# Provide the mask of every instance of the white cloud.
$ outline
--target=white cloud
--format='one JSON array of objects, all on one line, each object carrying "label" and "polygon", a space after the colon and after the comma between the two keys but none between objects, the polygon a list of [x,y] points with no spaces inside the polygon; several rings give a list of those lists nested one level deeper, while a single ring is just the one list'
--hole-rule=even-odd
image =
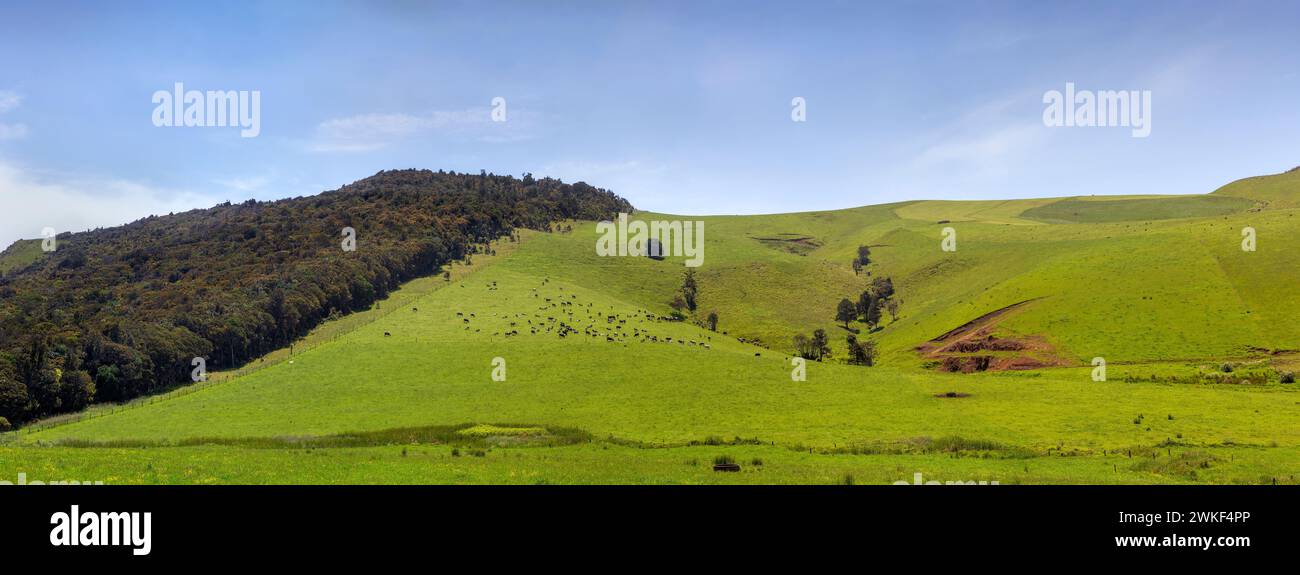
[{"label": "white cloud", "polygon": [[398,113],[371,113],[331,119],[317,125],[313,139],[307,146],[310,152],[363,152],[381,149],[405,139],[428,135],[438,135],[487,142],[505,142],[531,138],[532,116],[527,111],[507,109],[507,122],[493,122],[490,108],[483,107],[460,110],[438,111],[421,115]]},{"label": "white cloud", "polygon": [[922,150],[915,158],[915,167],[922,169],[944,166],[963,170],[970,174],[991,175],[1005,175],[1018,160],[1022,159],[1023,154],[1033,148],[1044,133],[1042,123],[1026,123],[992,129],[988,131],[942,140]]},{"label": "white cloud", "polygon": [[[0,123],[0,140],[14,140],[26,137],[28,131],[27,126],[21,123],[15,124],[10,124]],[[0,114],[6,113],[16,108],[21,105],[22,97],[15,92],[7,90],[0,90]]]},{"label": "white cloud", "polygon": [[222,200],[187,191],[158,189],[147,184],[125,180],[66,177],[41,177],[0,159],[0,205],[5,206],[0,212],[0,250],[19,239],[40,237],[41,228],[51,227],[61,233],[67,231],[79,232],[98,227],[121,225],[149,215],[159,215],[214,205]]},{"label": "white cloud", "polygon": [[6,90],[0,90],[0,113],[5,113],[18,107],[22,101],[22,97],[14,91]]},{"label": "white cloud", "polygon": [[917,149],[906,169],[917,179],[932,177],[940,173],[955,175],[962,181],[968,181],[972,178],[1003,177],[1019,166],[1042,145],[1047,132],[1041,121],[1041,109],[1036,102],[1039,96],[1031,90],[1015,93],[957,112],[951,120],[934,130],[919,135],[913,142]]}]

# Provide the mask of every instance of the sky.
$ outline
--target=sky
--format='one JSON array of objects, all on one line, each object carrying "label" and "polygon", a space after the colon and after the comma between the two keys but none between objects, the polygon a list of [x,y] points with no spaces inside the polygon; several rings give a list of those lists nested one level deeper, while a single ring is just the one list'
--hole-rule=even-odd
[{"label": "sky", "polygon": [[[419,168],[555,177],[611,189],[644,210],[681,214],[742,214],[822,210],[917,199],[997,199],[1104,194],[1202,194],[1241,177],[1284,171],[1300,163],[1300,3],[1291,1],[995,2],[668,2],[531,0],[520,2],[15,2],[0,0],[0,247],[44,230],[77,231],[220,203],[313,195],[388,169]],[[1150,135],[1137,139],[1127,127],[1056,127],[1044,125],[1044,95],[1071,82],[1080,90],[1150,91]],[[154,94],[181,83],[186,90],[258,92],[259,134],[242,138],[240,127],[157,126]],[[803,121],[795,121],[794,98],[803,98]]]}]

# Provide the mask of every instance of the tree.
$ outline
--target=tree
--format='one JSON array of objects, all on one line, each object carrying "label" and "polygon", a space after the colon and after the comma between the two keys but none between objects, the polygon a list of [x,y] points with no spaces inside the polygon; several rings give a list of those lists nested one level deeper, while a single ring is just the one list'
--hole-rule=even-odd
[{"label": "tree", "polygon": [[67,411],[77,411],[85,408],[93,401],[95,394],[95,384],[86,372],[78,370],[70,371],[63,372],[58,390],[60,407]]},{"label": "tree", "polygon": [[888,299],[894,295],[895,290],[890,277],[877,277],[872,280],[871,290],[877,299]]},{"label": "tree", "polygon": [[869,315],[869,310],[876,305],[874,296],[870,290],[861,293],[856,306],[856,314],[861,317],[864,322]]},{"label": "tree", "polygon": [[886,307],[891,317],[891,321],[897,321],[898,317],[899,307],[899,301],[896,299],[889,299],[886,303]]},{"label": "tree", "polygon": [[0,418],[6,418],[11,422],[18,423],[24,421],[31,406],[31,402],[25,385],[18,381],[9,378],[4,374],[0,372]]},{"label": "tree", "polygon": [[853,334],[847,336],[846,341],[849,351],[849,363],[856,365],[873,366],[877,353],[876,343],[872,340],[867,340],[863,342],[859,342]]},{"label": "tree", "polygon": [[710,312],[707,317],[706,323],[709,330],[716,332],[718,320],[718,316],[716,312]]},{"label": "tree", "polygon": [[857,312],[856,307],[853,302],[845,298],[838,303],[835,320],[843,323],[847,330],[849,321],[854,321],[857,317]]},{"label": "tree", "polygon": [[684,275],[681,289],[681,293],[686,305],[687,309],[693,312],[696,308],[697,287],[697,283],[693,269],[687,269]]},{"label": "tree", "polygon": [[802,334],[796,334],[793,338],[793,344],[797,355],[805,359],[816,359],[815,353],[813,352],[811,343],[808,337]]},{"label": "tree", "polygon": [[810,347],[816,360],[820,361],[822,359],[829,356],[831,352],[827,335],[824,329],[819,329],[814,331],[813,336],[810,342]]},{"label": "tree", "polygon": [[868,246],[864,245],[859,245],[857,251],[857,256],[856,260],[860,265],[864,267],[870,264],[870,250]]},{"label": "tree", "polygon": [[869,366],[873,366],[875,360],[878,356],[877,343],[873,340],[867,340],[861,343],[860,346],[865,361],[864,365]]},{"label": "tree", "polygon": [[881,299],[876,299],[867,307],[867,311],[863,319],[867,324],[869,329],[873,329],[880,323],[881,315],[881,308],[885,301]]},{"label": "tree", "polygon": [[680,294],[674,296],[673,300],[669,301],[669,306],[674,310],[680,312],[687,307],[687,303]]}]

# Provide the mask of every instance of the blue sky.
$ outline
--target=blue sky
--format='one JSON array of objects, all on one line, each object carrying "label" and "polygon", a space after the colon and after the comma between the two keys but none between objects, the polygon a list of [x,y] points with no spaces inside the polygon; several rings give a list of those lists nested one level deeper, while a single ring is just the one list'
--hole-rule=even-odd
[{"label": "blue sky", "polygon": [[[78,230],[222,202],[311,195],[387,169],[408,167],[554,176],[612,189],[645,210],[698,214],[806,211],[915,199],[989,199],[1096,194],[1203,193],[1239,177],[1278,172],[1300,164],[1300,2],[1276,2],[554,2],[277,2],[69,3],[54,1],[0,4],[0,245],[43,229]],[[1070,82],[1089,90],[1151,90],[1152,130],[1148,138],[1132,138],[1126,128],[1050,128],[1043,125],[1043,94]],[[197,90],[258,90],[261,94],[261,135],[242,139],[237,128],[155,128],[151,95],[178,82]],[[488,120],[494,97],[506,98],[507,122]],[[807,122],[791,122],[791,98],[807,101]]]}]

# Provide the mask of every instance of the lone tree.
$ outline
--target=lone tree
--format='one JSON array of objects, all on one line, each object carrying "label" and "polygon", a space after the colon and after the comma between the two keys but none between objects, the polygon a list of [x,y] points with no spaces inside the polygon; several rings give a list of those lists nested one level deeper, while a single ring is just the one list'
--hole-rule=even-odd
[{"label": "lone tree", "polygon": [[891,320],[896,322],[898,318],[899,306],[899,301],[896,299],[889,299],[886,303],[886,308],[891,317]]},{"label": "lone tree", "polygon": [[840,301],[837,308],[835,319],[844,324],[845,329],[848,329],[848,323],[857,319],[857,309],[853,302],[846,298]]},{"label": "lone tree", "polygon": [[716,312],[710,312],[707,317],[706,322],[708,329],[716,332],[718,320],[718,316]]},{"label": "lone tree", "polygon": [[870,264],[870,251],[868,246],[859,244],[857,252],[857,257],[855,261],[864,267]]},{"label": "lone tree", "polygon": [[697,296],[697,283],[693,269],[689,269],[685,272],[681,289],[681,293],[686,305],[687,309],[693,312],[697,306],[696,298]]}]

